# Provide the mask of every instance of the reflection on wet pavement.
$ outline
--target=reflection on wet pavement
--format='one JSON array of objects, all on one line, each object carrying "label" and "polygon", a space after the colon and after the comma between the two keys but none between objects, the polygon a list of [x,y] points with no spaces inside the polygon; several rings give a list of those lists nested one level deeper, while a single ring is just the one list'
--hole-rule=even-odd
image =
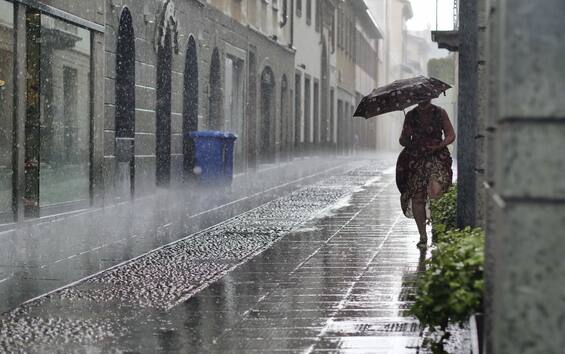
[{"label": "reflection on wet pavement", "polygon": [[[71,288],[34,302],[4,317],[0,327],[0,351],[24,350],[28,352],[177,352],[182,353],[243,352],[336,352],[415,353],[419,344],[420,324],[407,314],[409,299],[421,255],[416,247],[417,233],[414,223],[401,216],[393,173],[389,170],[382,174],[385,164],[374,161],[362,168],[330,178],[242,215],[234,220],[201,233],[197,237],[182,241]],[[337,204],[344,207],[332,211],[328,206]],[[352,191],[356,191],[350,199],[346,198]]]}]

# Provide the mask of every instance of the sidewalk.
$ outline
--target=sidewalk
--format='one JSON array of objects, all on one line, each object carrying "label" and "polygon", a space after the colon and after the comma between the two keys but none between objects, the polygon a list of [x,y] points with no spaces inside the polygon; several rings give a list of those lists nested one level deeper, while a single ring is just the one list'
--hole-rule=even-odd
[{"label": "sidewalk", "polygon": [[[386,174],[381,181],[368,187],[354,196],[349,206],[339,210],[336,215],[313,222],[287,236],[274,247],[188,301],[185,305],[190,312],[202,313],[202,317],[189,322],[203,342],[190,350],[208,352],[273,352],[280,351],[303,352],[327,352],[416,353],[419,342],[420,326],[416,320],[406,314],[409,303],[408,298],[421,256],[415,245],[418,238],[414,222],[402,217],[398,202],[398,197],[392,174]],[[205,323],[221,323],[212,334],[202,333],[200,324],[205,317]],[[235,308],[223,303],[229,288],[239,297],[229,299]]]},{"label": "sidewalk", "polygon": [[231,191],[200,190],[192,188],[161,190],[152,195],[142,196],[131,202],[126,202],[64,214],[26,221],[18,225],[2,225],[6,230],[0,229],[0,313],[11,309],[25,301],[74,281],[104,270],[145,253],[158,247],[204,229],[295,190],[305,184],[312,183],[332,174],[349,169],[356,163],[346,158],[312,158],[298,159],[281,164],[271,165],[256,172],[236,176]]},{"label": "sidewalk", "polygon": [[31,303],[3,318],[0,327],[0,350],[39,352],[57,349],[66,352],[96,351],[107,352],[219,352],[329,352],[416,353],[421,329],[416,320],[406,314],[409,303],[407,299],[422,256],[415,246],[418,238],[415,224],[401,215],[391,161],[366,161],[363,166],[344,173],[338,173],[289,195],[261,206],[217,226],[104,273],[87,281]]}]

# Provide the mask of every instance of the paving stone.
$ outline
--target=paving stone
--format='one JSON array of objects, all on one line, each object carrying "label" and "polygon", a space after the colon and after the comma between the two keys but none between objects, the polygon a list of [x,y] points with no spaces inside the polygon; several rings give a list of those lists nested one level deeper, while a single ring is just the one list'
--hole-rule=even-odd
[{"label": "paving stone", "polygon": [[[92,350],[96,351],[147,352],[147,347],[157,351],[203,353],[226,352],[332,352],[417,353],[421,327],[407,312],[413,292],[413,280],[423,257],[415,246],[418,239],[415,224],[401,215],[393,174],[381,174],[389,162],[373,161],[358,169],[326,179],[189,238],[168,246],[128,264],[97,276],[88,281],[27,305],[1,318],[0,351],[41,351],[48,347],[66,351]],[[348,206],[318,217],[319,212],[350,194]],[[66,329],[76,325],[71,320],[84,315],[86,309],[90,310],[88,320],[69,336]],[[49,321],[54,318],[62,325],[52,328]],[[377,176],[381,177],[370,185],[365,182]],[[111,323],[104,327],[98,323]]]}]

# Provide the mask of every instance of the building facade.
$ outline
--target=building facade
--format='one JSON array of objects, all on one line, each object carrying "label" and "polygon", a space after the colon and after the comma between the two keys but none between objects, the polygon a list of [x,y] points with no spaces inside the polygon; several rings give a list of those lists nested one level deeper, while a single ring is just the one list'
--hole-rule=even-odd
[{"label": "building facade", "polygon": [[294,124],[296,148],[306,153],[313,152],[312,147],[325,148],[334,144],[335,108],[331,96],[335,89],[335,69],[336,65],[335,48],[335,11],[336,1],[308,0],[296,0],[293,21],[293,26],[296,36],[292,46],[296,49],[294,84],[294,100],[295,104],[294,115],[295,120]]},{"label": "building facade", "polygon": [[[379,31],[359,2],[295,0],[200,1],[194,0],[107,0],[85,1],[56,0],[32,2],[25,0],[0,0],[0,115],[0,225],[9,228],[24,220],[106,205],[172,187],[179,187],[194,179],[194,148],[190,133],[197,130],[223,130],[235,133],[238,137],[235,147],[235,172],[240,173],[307,153],[350,149],[354,143],[353,114],[356,102],[376,85]],[[376,128],[358,127],[365,147],[374,147],[376,138]]]},{"label": "building facade", "polygon": [[[375,0],[367,3],[377,23],[383,30],[383,37],[380,49],[381,53],[379,67],[379,85],[387,84],[395,80],[409,77],[411,75],[408,64],[407,40],[408,34],[406,23],[413,15],[410,1],[406,0]],[[377,120],[377,147],[379,150],[396,151],[400,149],[398,141],[402,127],[403,121],[403,114],[400,112],[395,112],[384,115]]]},{"label": "building facade", "polygon": [[[378,86],[378,69],[379,65],[378,58],[379,42],[382,38],[382,34],[364,2],[353,2],[355,13],[355,86],[355,106],[357,106],[362,98],[367,95]],[[377,119],[371,119],[367,120],[359,118],[355,118],[353,123],[354,137],[354,149],[369,149],[374,150],[377,146]]]}]

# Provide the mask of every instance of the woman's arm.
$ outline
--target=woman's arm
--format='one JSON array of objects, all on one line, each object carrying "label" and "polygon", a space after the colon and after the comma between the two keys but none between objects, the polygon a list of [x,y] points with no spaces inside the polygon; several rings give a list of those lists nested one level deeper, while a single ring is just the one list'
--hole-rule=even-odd
[{"label": "woman's arm", "polygon": [[448,116],[446,111],[442,109],[442,113],[443,129],[445,138],[444,139],[442,143],[443,146],[447,146],[451,144],[455,141],[456,135],[453,127]]},{"label": "woman's arm", "polygon": [[399,141],[400,145],[404,146],[405,147],[409,145],[411,141],[411,129],[408,122],[408,120],[405,116],[405,118],[401,135]]}]

